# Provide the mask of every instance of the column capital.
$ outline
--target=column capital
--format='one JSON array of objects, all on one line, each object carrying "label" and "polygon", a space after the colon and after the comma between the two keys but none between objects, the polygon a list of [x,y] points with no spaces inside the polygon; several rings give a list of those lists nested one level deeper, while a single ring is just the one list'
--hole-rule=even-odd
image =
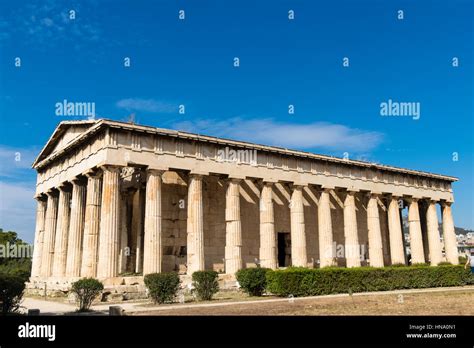
[{"label": "column capital", "polygon": [[59,191],[66,192],[70,192],[72,187],[72,186],[71,182],[67,181],[65,181],[60,184],[59,184],[57,188]]},{"label": "column capital", "polygon": [[59,190],[58,189],[54,187],[55,188],[51,188],[45,193],[47,197],[57,197],[59,192]]},{"label": "column capital", "polygon": [[446,201],[442,200],[444,201],[440,201],[440,205],[443,207],[448,206],[446,207],[450,207],[453,203],[453,202]]},{"label": "column capital", "polygon": [[235,177],[228,177],[228,182],[231,182],[240,184],[244,179]]},{"label": "column capital", "polygon": [[191,170],[189,173],[190,178],[192,176],[198,177],[209,176],[209,172],[202,171],[198,170]]},{"label": "column capital", "polygon": [[146,171],[147,175],[149,174],[153,174],[159,176],[161,176],[167,171],[163,169],[147,168]]},{"label": "column capital", "polygon": [[116,172],[120,172],[123,167],[123,166],[107,164],[104,164],[97,167],[103,171]]},{"label": "column capital", "polygon": [[43,193],[39,193],[34,196],[34,198],[35,200],[39,202],[39,201],[43,201],[47,200],[47,194]]},{"label": "column capital", "polygon": [[189,178],[192,179],[190,178],[201,180],[203,179],[204,174],[196,173],[189,173]]},{"label": "column capital", "polygon": [[272,181],[267,181],[263,180],[263,182],[262,182],[264,186],[270,187],[274,187],[272,186],[276,183]]},{"label": "column capital", "polygon": [[419,200],[419,198],[415,197],[405,197],[404,199],[409,203],[417,203]]},{"label": "column capital", "polygon": [[86,179],[85,181],[84,177],[79,177],[77,176],[70,181],[72,185],[85,185],[86,183]]},{"label": "column capital", "polygon": [[98,178],[102,177],[103,173],[102,170],[101,170],[97,168],[91,168],[82,174],[88,178]]}]

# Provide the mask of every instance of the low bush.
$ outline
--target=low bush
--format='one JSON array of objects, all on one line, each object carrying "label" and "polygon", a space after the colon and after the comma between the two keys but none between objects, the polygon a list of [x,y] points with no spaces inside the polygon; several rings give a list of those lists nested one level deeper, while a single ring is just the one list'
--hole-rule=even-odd
[{"label": "low bush", "polygon": [[0,303],[3,316],[4,315],[17,312],[20,307],[21,302],[25,285],[25,281],[22,276],[4,273],[0,273]]},{"label": "low bush", "polygon": [[150,296],[155,303],[163,304],[164,303],[173,301],[179,289],[180,282],[179,275],[173,272],[171,273],[157,273],[147,274],[144,279],[145,284],[148,289]]},{"label": "low bush", "polygon": [[197,271],[192,274],[193,288],[194,286],[193,292],[195,292],[198,300],[204,301],[208,301],[212,299],[213,295],[219,291],[218,278],[218,273],[214,271]]},{"label": "low bush", "polygon": [[71,288],[71,292],[76,295],[76,300],[79,306],[78,311],[81,312],[88,311],[94,299],[101,293],[104,288],[102,283],[96,279],[92,278],[83,278],[73,283]]},{"label": "low bush", "polygon": [[240,285],[243,291],[251,296],[262,296],[266,288],[267,284],[267,280],[266,275],[269,269],[265,268],[261,268],[250,268],[238,270],[236,274],[236,278]]},{"label": "low bush", "polygon": [[428,266],[393,267],[377,268],[368,267],[352,268],[327,268],[319,269],[291,268],[267,272],[267,291],[278,296],[310,296],[354,292],[383,291],[401,289],[460,286],[474,283],[474,279],[469,270],[465,270],[462,266],[445,265],[436,267]]}]

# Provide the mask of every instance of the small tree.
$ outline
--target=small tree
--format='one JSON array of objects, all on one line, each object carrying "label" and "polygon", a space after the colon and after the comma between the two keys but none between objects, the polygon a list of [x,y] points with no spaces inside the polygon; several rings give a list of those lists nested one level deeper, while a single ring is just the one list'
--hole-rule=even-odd
[{"label": "small tree", "polygon": [[179,289],[180,282],[179,275],[173,272],[174,273],[157,273],[147,274],[144,279],[145,284],[149,291],[150,296],[154,302],[161,304],[168,302],[172,302],[176,295]]},{"label": "small tree", "polygon": [[239,270],[236,274],[236,278],[244,292],[252,296],[262,296],[266,288],[267,282],[266,277],[266,273],[270,270],[267,268],[248,268]]},{"label": "small tree", "polygon": [[8,313],[14,313],[18,311],[22,299],[23,293],[25,286],[24,279],[20,276],[3,273],[0,273],[0,298],[2,314],[5,315]]},{"label": "small tree", "polygon": [[197,271],[192,274],[193,285],[194,289],[192,290],[196,293],[198,300],[207,301],[211,300],[214,294],[219,291],[218,278],[218,273],[214,271]]},{"label": "small tree", "polygon": [[77,281],[72,284],[71,292],[76,295],[76,300],[79,306],[78,311],[81,312],[88,311],[94,299],[101,293],[104,288],[102,283],[96,279],[92,278],[84,278]]}]

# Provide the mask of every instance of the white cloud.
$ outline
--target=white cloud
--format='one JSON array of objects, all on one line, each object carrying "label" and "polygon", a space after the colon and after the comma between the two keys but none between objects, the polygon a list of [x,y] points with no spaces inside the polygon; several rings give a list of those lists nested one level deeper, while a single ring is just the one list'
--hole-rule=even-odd
[{"label": "white cloud", "polygon": [[226,120],[216,120],[212,119],[182,122],[174,124],[174,128],[191,132],[246,141],[268,145],[278,146],[293,149],[311,149],[320,148],[333,151],[346,151],[350,153],[369,152],[378,146],[383,140],[383,134],[379,132],[356,129],[341,125],[322,122],[303,124],[279,122],[269,118],[265,119],[245,119],[237,117]]},{"label": "white cloud", "polygon": [[30,183],[12,183],[0,182],[0,227],[5,230],[9,230],[17,232],[20,238],[30,243],[34,242],[35,215],[36,204],[34,198],[35,185]]},{"label": "white cloud", "polygon": [[172,113],[177,110],[177,106],[175,105],[163,102],[153,99],[128,98],[117,101],[116,106],[119,108],[125,109],[129,111],[158,112],[156,113]]}]

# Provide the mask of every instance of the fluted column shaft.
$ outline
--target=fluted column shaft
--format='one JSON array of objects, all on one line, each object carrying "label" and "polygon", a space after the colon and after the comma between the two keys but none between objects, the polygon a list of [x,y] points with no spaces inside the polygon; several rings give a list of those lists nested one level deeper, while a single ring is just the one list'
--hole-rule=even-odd
[{"label": "fluted column shaft", "polygon": [[242,258],[242,232],[240,210],[240,179],[230,179],[228,183],[226,194],[226,206],[225,210],[226,230],[225,261],[225,272],[228,274],[233,274],[242,268],[243,263]]},{"label": "fluted column shaft", "polygon": [[355,192],[348,191],[345,198],[344,203],[344,225],[345,247],[346,266],[349,268],[354,267],[361,267],[360,249],[357,226],[356,208],[355,201]]},{"label": "fluted column shaft", "polygon": [[118,274],[119,236],[119,232],[120,186],[120,168],[106,165],[103,169],[103,182],[101,208],[100,228],[99,239],[99,253],[97,274],[98,278],[105,278],[116,277]]},{"label": "fluted column shaft", "polygon": [[45,220],[46,208],[47,204],[46,200],[42,197],[38,197],[37,200],[36,221],[35,236],[33,255],[32,266],[31,277],[36,277],[40,276],[41,272],[42,255],[43,249],[44,240]]},{"label": "fluted column shaft", "polygon": [[429,250],[430,260],[430,264],[434,266],[439,264],[442,260],[442,245],[441,245],[436,208],[436,201],[429,201],[428,208],[426,214],[427,221],[428,239]]},{"label": "fluted column shaft", "polygon": [[127,272],[127,260],[130,255],[130,251],[128,241],[128,202],[127,204],[128,198],[128,193],[122,192],[121,199],[121,210],[120,217],[121,221],[120,226],[120,241],[119,264],[119,272],[122,273]]},{"label": "fluted column shaft", "polygon": [[423,243],[424,256],[425,262],[428,262],[430,258],[429,253],[428,233],[427,222],[427,205],[425,201],[421,200],[422,201],[418,201],[421,230]]},{"label": "fluted column shaft", "polygon": [[144,237],[144,253],[143,274],[160,273],[162,269],[161,264],[162,266],[162,172],[155,170],[148,170],[147,177],[145,203],[145,214]]},{"label": "fluted column shaft", "polygon": [[419,212],[418,199],[411,199],[409,204],[408,213],[408,218],[410,238],[411,259],[411,263],[414,264],[424,263],[425,261],[424,255],[422,235],[420,219]]},{"label": "fluted column shaft", "polygon": [[295,185],[292,193],[290,205],[291,234],[291,252],[292,266],[301,267],[307,267],[307,253],[306,240],[305,227],[304,212],[303,191],[303,187],[299,185]]},{"label": "fluted column shaft", "polygon": [[78,181],[73,181],[72,197],[70,222],[67,253],[66,272],[66,276],[71,277],[79,277],[81,269],[82,249],[82,245],[84,226],[86,195],[86,186]]},{"label": "fluted column shaft", "polygon": [[333,265],[333,240],[332,223],[330,201],[330,189],[324,189],[321,193],[320,201],[318,208],[318,218],[319,240],[320,268],[331,266]]},{"label": "fluted column shaft", "polygon": [[52,274],[56,277],[61,277],[65,276],[66,262],[67,248],[69,228],[70,208],[71,194],[70,190],[64,187],[59,187],[59,196],[58,211],[56,232],[54,253],[53,270]]},{"label": "fluted column shaft", "polygon": [[101,206],[101,178],[97,175],[89,175],[87,184],[86,203],[85,213],[84,232],[83,251],[81,265],[81,277],[96,277],[97,275],[98,252]]},{"label": "fluted column shaft", "polygon": [[261,267],[275,269],[278,267],[277,256],[277,237],[275,232],[274,213],[272,191],[272,183],[264,183],[261,194],[259,207],[260,209],[260,247],[259,254]]},{"label": "fluted column shaft", "polygon": [[69,228],[70,206],[71,192],[64,187],[60,187],[59,192],[58,211],[54,250],[53,265],[52,275],[56,277],[63,277],[65,273],[67,246]]},{"label": "fluted column shaft", "polygon": [[382,238],[380,220],[378,202],[377,195],[371,194],[368,202],[367,209],[368,238],[369,250],[369,262],[370,266],[375,267],[383,267],[384,265],[383,245]]},{"label": "fluted column shaft", "polygon": [[451,203],[445,202],[442,206],[442,213],[443,233],[445,246],[446,258],[448,262],[454,265],[459,264],[459,259],[457,247],[457,242],[456,238],[453,218],[452,214]]},{"label": "fluted column shaft", "polygon": [[391,197],[389,201],[388,214],[389,235],[390,245],[390,250],[391,260],[392,264],[405,264],[404,243],[403,245],[402,230],[400,220],[400,215],[398,201],[398,197]]},{"label": "fluted column shaft", "polygon": [[48,198],[45,222],[44,242],[42,255],[41,274],[42,277],[48,277],[52,275],[52,271],[54,258],[54,249],[56,229],[57,219],[58,206],[58,202],[59,196],[55,193],[47,193]]},{"label": "fluted column shaft", "polygon": [[188,190],[188,203],[187,226],[187,273],[191,275],[194,271],[200,271],[205,269],[204,248],[204,237],[203,214],[203,194],[202,189],[203,183],[203,179],[201,175],[190,174]]}]

